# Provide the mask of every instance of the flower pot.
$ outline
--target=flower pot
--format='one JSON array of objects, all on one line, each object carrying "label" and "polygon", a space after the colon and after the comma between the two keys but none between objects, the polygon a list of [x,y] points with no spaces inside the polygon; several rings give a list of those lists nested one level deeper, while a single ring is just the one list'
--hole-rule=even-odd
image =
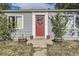
[{"label": "flower pot", "polygon": [[30,39],[33,39],[33,36],[31,34]]}]

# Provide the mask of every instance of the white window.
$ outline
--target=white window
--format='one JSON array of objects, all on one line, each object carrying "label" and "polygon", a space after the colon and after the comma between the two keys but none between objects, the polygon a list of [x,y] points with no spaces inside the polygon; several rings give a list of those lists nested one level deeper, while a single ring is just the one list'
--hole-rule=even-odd
[{"label": "white window", "polygon": [[77,24],[74,26],[77,26],[75,27],[79,29],[79,15],[77,15],[76,18],[75,23]]},{"label": "white window", "polygon": [[68,20],[67,27],[69,29],[74,29],[74,15],[69,15],[71,16],[67,16]]},{"label": "white window", "polygon": [[9,16],[9,22],[13,23],[12,24],[12,27],[16,29],[23,29],[23,16]]}]

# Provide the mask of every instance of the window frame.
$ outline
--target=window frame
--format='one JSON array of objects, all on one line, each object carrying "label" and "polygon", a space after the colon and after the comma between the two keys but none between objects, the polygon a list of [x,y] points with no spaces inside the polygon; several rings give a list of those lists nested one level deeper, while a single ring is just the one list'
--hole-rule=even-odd
[{"label": "window frame", "polygon": [[20,16],[21,18],[22,16],[22,22],[21,20],[22,24],[22,27],[18,28],[17,27],[16,25],[16,28],[13,29],[22,29],[24,28],[24,16],[22,15],[7,15],[8,17],[7,18],[11,17],[9,16],[14,16],[16,21],[16,17]]},{"label": "window frame", "polygon": [[[72,29],[74,29],[75,28],[75,14],[61,14],[61,15],[69,17],[73,17],[73,21],[74,21],[73,23],[74,25]],[[55,16],[57,14],[53,14],[48,16],[51,18],[51,16]],[[68,27],[67,29],[69,29]],[[68,21],[69,21],[69,20],[68,19]]]},{"label": "window frame", "polygon": [[[70,33],[70,31],[71,29],[70,28],[66,28],[66,30],[69,30],[68,33],[70,34],[67,34],[72,36],[74,36],[75,34],[75,26],[75,22],[76,14],[61,14],[61,15],[69,17],[73,17],[73,26],[72,31],[73,29],[74,31],[73,30],[74,33],[73,35],[71,34],[73,33]],[[53,15],[49,15],[49,17],[57,15],[55,14],[51,14]],[[69,20],[68,19],[68,21],[69,21]]]},{"label": "window frame", "polygon": [[[79,18],[79,15],[76,15],[77,18],[78,16]],[[79,29],[79,28],[76,27],[76,29]],[[76,19],[75,17],[75,22],[76,20]]]}]

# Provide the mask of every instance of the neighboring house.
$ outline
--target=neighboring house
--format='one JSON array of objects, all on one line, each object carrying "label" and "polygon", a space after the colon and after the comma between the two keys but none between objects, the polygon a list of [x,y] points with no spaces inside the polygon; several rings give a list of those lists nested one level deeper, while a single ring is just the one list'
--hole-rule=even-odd
[{"label": "neighboring house", "polygon": [[16,40],[17,39],[21,37],[27,37],[29,40],[31,35],[32,36],[34,37],[32,38],[39,38],[37,37],[42,38],[47,38],[47,36],[50,36],[50,39],[55,37],[54,36],[54,35],[52,31],[51,22],[49,18],[50,17],[56,15],[57,12],[61,12],[62,14],[67,16],[69,21],[68,20],[67,29],[66,28],[67,32],[63,37],[65,40],[78,40],[79,38],[79,10],[77,9],[64,9],[54,10],[46,9],[48,10],[44,9],[46,10],[42,9],[27,9],[25,10],[3,10],[3,11],[9,18],[10,21],[11,19],[13,23],[13,27],[17,30],[16,31],[12,33],[12,38]]}]

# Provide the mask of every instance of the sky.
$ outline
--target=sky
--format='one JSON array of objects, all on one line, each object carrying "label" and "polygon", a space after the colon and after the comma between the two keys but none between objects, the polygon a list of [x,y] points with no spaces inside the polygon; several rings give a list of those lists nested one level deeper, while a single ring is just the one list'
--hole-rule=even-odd
[{"label": "sky", "polygon": [[54,5],[56,4],[50,3],[15,3],[11,5],[18,6],[22,9],[46,9],[51,8],[49,9],[54,9]]}]

